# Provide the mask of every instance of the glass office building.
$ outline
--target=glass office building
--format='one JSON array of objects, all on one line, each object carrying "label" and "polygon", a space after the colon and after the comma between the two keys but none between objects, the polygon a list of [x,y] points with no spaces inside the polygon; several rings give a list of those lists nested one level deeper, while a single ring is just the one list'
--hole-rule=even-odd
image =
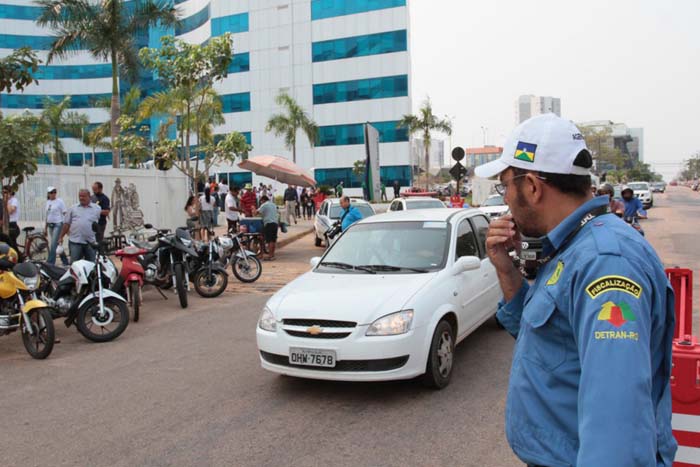
[{"label": "glass office building", "polygon": [[[269,116],[280,111],[274,99],[281,92],[290,93],[320,126],[318,145],[313,148],[300,133],[297,144],[297,164],[314,171],[318,182],[334,185],[342,179],[350,187],[360,187],[352,174],[353,163],[364,157],[363,123],[372,122],[380,132],[380,155],[383,175],[388,186],[395,179],[408,186],[411,177],[409,135],[395,125],[403,115],[411,113],[409,20],[407,0],[173,0],[182,13],[182,23],[172,31],[150,30],[148,36],[138,38],[142,46],[157,47],[162,34],[171,33],[188,42],[201,43],[226,32],[233,33],[234,55],[228,77],[215,86],[222,98],[226,123],[215,129],[216,133],[239,131],[245,134],[254,148],[251,155],[272,154],[292,157],[282,139],[264,131]],[[95,103],[111,95],[111,69],[109,63],[99,63],[85,51],[41,67],[37,75],[40,84],[31,86],[22,93],[2,94],[0,104],[5,114],[25,111],[40,112],[46,96],[56,100],[71,94],[73,109],[88,115],[93,124],[106,121],[109,114]],[[14,49],[27,45],[37,50],[43,60],[48,53],[51,32],[36,25],[34,21],[41,11],[29,0],[0,0],[0,56],[6,56]],[[73,163],[82,163],[82,154],[92,152],[77,140],[66,138],[63,144]],[[231,177],[239,182],[252,178],[235,167],[218,167],[217,172],[237,174]],[[152,78],[145,77],[139,86],[147,92],[158,88]],[[100,153],[97,164],[110,164],[112,155]],[[129,86],[121,82],[122,91]]]}]

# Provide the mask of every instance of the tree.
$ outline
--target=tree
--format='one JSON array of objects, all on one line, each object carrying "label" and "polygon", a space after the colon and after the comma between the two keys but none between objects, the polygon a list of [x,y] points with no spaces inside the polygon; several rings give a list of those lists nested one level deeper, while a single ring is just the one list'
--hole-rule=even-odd
[{"label": "tree", "polygon": [[[83,50],[88,50],[92,56],[99,60],[112,63],[112,90],[110,124],[112,142],[116,141],[119,134],[118,120],[120,116],[119,93],[119,79],[120,71],[132,83],[138,75],[138,61],[137,36],[148,31],[149,27],[158,25],[173,26],[178,23],[178,11],[168,0],[141,0],[137,2],[126,2],[122,0],[103,0],[99,2],[93,2],[89,0],[37,0],[37,4],[43,9],[37,20],[39,26],[49,27],[56,32],[48,57],[48,64],[56,58],[61,59]],[[120,166],[119,148],[113,143],[112,152],[112,163],[115,168]]]},{"label": "tree", "polygon": [[304,133],[312,147],[316,144],[318,137],[318,125],[310,118],[302,107],[288,94],[283,92],[278,95],[275,100],[278,106],[283,107],[284,113],[273,114],[268,121],[265,131],[272,132],[276,137],[283,136],[286,148],[292,151],[292,160],[296,164],[296,152],[297,134],[300,129]]},{"label": "tree", "polygon": [[353,164],[353,173],[358,179],[363,180],[364,180],[365,173],[366,169],[366,159],[362,159],[355,161]]},{"label": "tree", "polygon": [[201,148],[205,155],[204,162],[204,168],[203,172],[208,176],[210,168],[216,165],[227,163],[231,164],[235,161],[237,157],[244,157],[253,148],[248,143],[244,135],[238,132],[233,132],[226,135],[217,142],[212,141]]},{"label": "tree", "polygon": [[452,134],[452,123],[448,118],[441,119],[433,114],[431,102],[428,97],[422,105],[417,115],[404,115],[397,125],[400,128],[406,128],[410,134],[419,133],[422,135],[425,154],[425,164],[426,190],[430,190],[430,150],[432,139],[431,133],[435,131],[443,133],[449,136]]},{"label": "tree", "polygon": [[[116,140],[116,146],[121,153],[126,167],[134,167],[148,158],[150,154],[149,142],[146,136],[148,132],[148,127],[140,123],[144,118],[140,110],[141,98],[141,89],[137,86],[133,86],[129,90],[123,97],[120,103],[121,114],[118,120],[119,134]],[[94,135],[96,137],[110,132],[110,122],[100,125],[98,134]],[[111,106],[111,101],[106,101],[97,102],[97,107],[108,108]],[[107,147],[111,149],[112,145],[108,143]]]},{"label": "tree", "polygon": [[616,169],[623,169],[625,166],[626,158],[619,149],[614,146],[614,139],[612,135],[612,128],[608,126],[600,127],[588,126],[590,127],[580,127],[582,133],[587,146],[593,158],[596,162],[599,170],[612,167]]},{"label": "tree", "polygon": [[[37,169],[38,160],[41,155],[40,144],[41,132],[36,131],[40,123],[39,119],[29,114],[23,114],[0,119],[0,174],[2,186],[12,186],[14,191],[24,182],[26,177],[35,173]],[[2,229],[3,233],[8,233],[9,216],[3,216]],[[3,212],[8,212],[6,202],[3,201]]]},{"label": "tree", "polygon": [[684,161],[684,167],[681,172],[680,177],[684,180],[694,180],[700,176],[700,151],[694,154],[688,159]]},{"label": "tree", "polygon": [[34,77],[34,73],[36,73],[41,62],[31,48],[27,47],[23,47],[16,50],[11,54],[4,58],[0,59],[0,93],[10,93],[13,88],[17,91],[22,91],[31,84],[39,82]]},{"label": "tree", "polygon": [[49,133],[53,151],[52,163],[56,165],[65,165],[69,162],[60,139],[63,133],[71,137],[80,137],[83,130],[90,123],[87,115],[72,111],[68,111],[71,107],[71,100],[70,96],[66,96],[62,101],[57,102],[50,98],[45,98],[43,103],[44,109],[41,114],[41,122]]},{"label": "tree", "polygon": [[156,73],[157,78],[164,84],[166,91],[155,94],[144,100],[143,114],[149,116],[161,114],[170,115],[173,121],[181,120],[178,128],[183,149],[185,171],[190,175],[190,155],[191,135],[204,127],[200,116],[207,113],[205,107],[212,102],[213,85],[227,76],[229,66],[232,60],[233,42],[231,34],[227,33],[209,41],[202,45],[186,43],[171,36],[161,37],[161,48],[155,49],[145,48],[140,51],[139,55],[145,66]]}]

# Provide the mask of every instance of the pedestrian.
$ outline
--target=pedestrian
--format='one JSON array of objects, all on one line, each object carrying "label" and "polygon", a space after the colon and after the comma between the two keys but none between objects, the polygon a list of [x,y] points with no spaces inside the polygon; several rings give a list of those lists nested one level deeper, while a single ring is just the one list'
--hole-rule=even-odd
[{"label": "pedestrian", "polygon": [[352,206],[350,198],[348,196],[344,196],[340,202],[342,213],[340,218],[341,222],[341,227],[342,231],[344,231],[356,222],[362,219],[363,215],[361,211],[354,206]]},{"label": "pedestrian", "polygon": [[264,259],[271,261],[275,259],[275,253],[278,231],[278,220],[279,216],[276,205],[270,201],[268,197],[264,196],[261,199],[261,206],[255,211],[257,215],[261,216],[263,224],[264,240],[266,243],[268,256]]},{"label": "pedestrian", "polygon": [[314,188],[309,188],[306,190],[306,201],[304,206],[306,215],[308,219],[312,219],[315,215],[313,195],[314,197]]},{"label": "pedestrian", "polygon": [[215,206],[215,202],[214,198],[211,194],[211,190],[208,185],[204,190],[204,194],[199,198],[200,210],[201,234],[202,239],[210,239],[210,233],[213,229],[213,214]]},{"label": "pedestrian", "polygon": [[247,217],[253,217],[253,211],[257,204],[256,197],[252,189],[252,184],[248,183],[245,187],[244,193],[242,194],[240,204],[244,214]]},{"label": "pedestrian", "polygon": [[[65,215],[67,211],[66,207],[62,199],[57,197],[57,189],[50,185],[47,189],[47,200],[45,208],[46,218],[44,233],[47,237],[49,241],[49,249],[47,262],[54,265],[56,261],[57,250],[59,245],[58,241],[62,228]],[[64,252],[60,251],[60,255],[61,261],[64,266],[68,265],[68,260]]]},{"label": "pedestrian", "polygon": [[3,188],[3,200],[7,206],[9,234],[9,244],[15,251],[19,251],[17,245],[17,239],[20,234],[20,229],[18,224],[20,215],[20,209],[19,202],[12,187],[8,185]]},{"label": "pedestrian", "polygon": [[[632,234],[627,224],[609,212],[609,196],[593,197],[590,191],[592,159],[581,133],[572,122],[549,113],[526,120],[506,140],[501,158],[476,168],[476,175],[485,178],[500,176],[498,189],[512,213],[491,222],[486,241],[488,256],[497,273],[503,295],[496,318],[516,340],[505,412],[507,438],[516,455],[527,465],[616,467],[623,466],[672,466],[677,445],[671,429],[671,353],[674,328],[674,298],[662,264],[652,247],[641,236]],[[536,280],[530,286],[513,264],[509,252],[520,245],[522,236],[541,237],[544,245]]]},{"label": "pedestrian", "polygon": [[301,217],[303,209],[303,207],[301,199],[302,193],[304,192],[304,188],[300,186],[296,187],[297,194],[295,210],[295,215],[296,213],[297,218]]},{"label": "pedestrian", "polygon": [[107,222],[110,211],[110,200],[103,192],[103,184],[99,181],[95,181],[92,187],[93,193],[91,201],[95,204],[100,207],[101,212],[98,224],[98,231],[96,235],[97,242],[103,242]]},{"label": "pedestrian", "polygon": [[99,230],[99,222],[102,210],[98,205],[92,202],[89,190],[82,188],[79,192],[79,202],[71,207],[66,213],[64,217],[63,224],[57,244],[61,245],[66,234],[69,234],[69,245],[70,261],[74,262],[82,259],[95,262],[95,251],[92,245],[97,241],[96,233],[93,229],[93,224],[98,224]]},{"label": "pedestrian", "polygon": [[219,198],[220,202],[220,209],[225,212],[225,197],[230,193],[230,188],[225,178],[221,178],[219,182],[218,189]]},{"label": "pedestrian", "polygon": [[227,221],[228,233],[238,233],[238,226],[240,219],[240,215],[242,211],[240,207],[240,201],[238,197],[240,189],[236,186],[232,186],[229,193],[227,195],[225,201],[225,214]]},{"label": "pedestrian", "polygon": [[343,195],[344,182],[341,180],[337,185],[335,189],[335,191],[336,197],[341,198]]},{"label": "pedestrian", "polygon": [[301,206],[301,212],[303,219],[307,220],[307,211],[306,206],[308,199],[308,195],[306,191],[307,190],[302,190],[300,198],[299,198]]},{"label": "pedestrian", "polygon": [[200,217],[200,213],[198,199],[195,195],[190,195],[188,198],[184,209],[187,215],[186,224],[188,228],[193,234],[195,239],[200,239],[201,228]]},{"label": "pedestrian", "polygon": [[400,194],[400,184],[398,180],[394,180],[392,187],[393,187],[393,195],[394,199],[398,198]]},{"label": "pedestrian", "polygon": [[284,199],[286,210],[286,221],[287,225],[291,225],[290,219],[294,217],[294,223],[297,224],[297,216],[295,211],[298,200],[298,195],[294,185],[289,185],[287,189],[285,190],[283,199]]},{"label": "pedestrian", "polygon": [[363,181],[361,185],[363,196],[363,200],[367,201],[368,199],[369,201],[369,191],[367,185],[365,181]]},{"label": "pedestrian", "polygon": [[386,186],[382,181],[381,186],[381,201],[384,202],[388,202],[388,199],[386,191]]}]

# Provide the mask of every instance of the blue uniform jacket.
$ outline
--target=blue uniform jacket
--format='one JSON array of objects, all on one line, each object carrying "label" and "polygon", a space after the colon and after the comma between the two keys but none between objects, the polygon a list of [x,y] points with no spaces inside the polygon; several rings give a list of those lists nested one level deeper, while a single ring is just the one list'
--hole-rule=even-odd
[{"label": "blue uniform jacket", "polygon": [[624,203],[625,208],[624,217],[634,217],[638,216],[638,213],[644,216],[648,215],[643,208],[642,202],[637,198],[633,198],[629,201],[622,199],[623,205]]},{"label": "blue uniform jacket", "polygon": [[343,232],[350,226],[356,222],[362,219],[363,217],[362,213],[356,208],[351,205],[344,212],[342,216],[341,214],[342,222],[341,226]]},{"label": "blue uniform jacket", "polygon": [[[535,282],[531,287],[524,281],[517,295],[499,308],[498,319],[512,335],[517,337],[510,378],[506,410],[506,435],[515,453],[524,463],[554,467],[577,466],[584,467],[671,466],[677,447],[672,435],[670,382],[672,341],[674,326],[674,296],[659,258],[646,240],[613,214],[605,214],[592,220],[539,271]],[[544,238],[545,254],[559,248],[588,211],[608,203],[608,197],[597,197],[580,207]]]}]

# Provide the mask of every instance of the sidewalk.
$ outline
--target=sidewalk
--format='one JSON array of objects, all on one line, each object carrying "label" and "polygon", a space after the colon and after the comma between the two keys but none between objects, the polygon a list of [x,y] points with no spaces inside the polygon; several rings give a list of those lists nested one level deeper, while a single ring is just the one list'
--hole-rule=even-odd
[{"label": "sidewalk", "polygon": [[[278,235],[277,250],[299,239],[312,232],[314,228],[313,220],[307,220],[299,219],[297,224],[293,223],[287,227],[288,232],[284,233],[280,230]],[[224,216],[220,215],[220,225],[214,229],[216,235],[221,235],[226,233],[226,228]]]}]

